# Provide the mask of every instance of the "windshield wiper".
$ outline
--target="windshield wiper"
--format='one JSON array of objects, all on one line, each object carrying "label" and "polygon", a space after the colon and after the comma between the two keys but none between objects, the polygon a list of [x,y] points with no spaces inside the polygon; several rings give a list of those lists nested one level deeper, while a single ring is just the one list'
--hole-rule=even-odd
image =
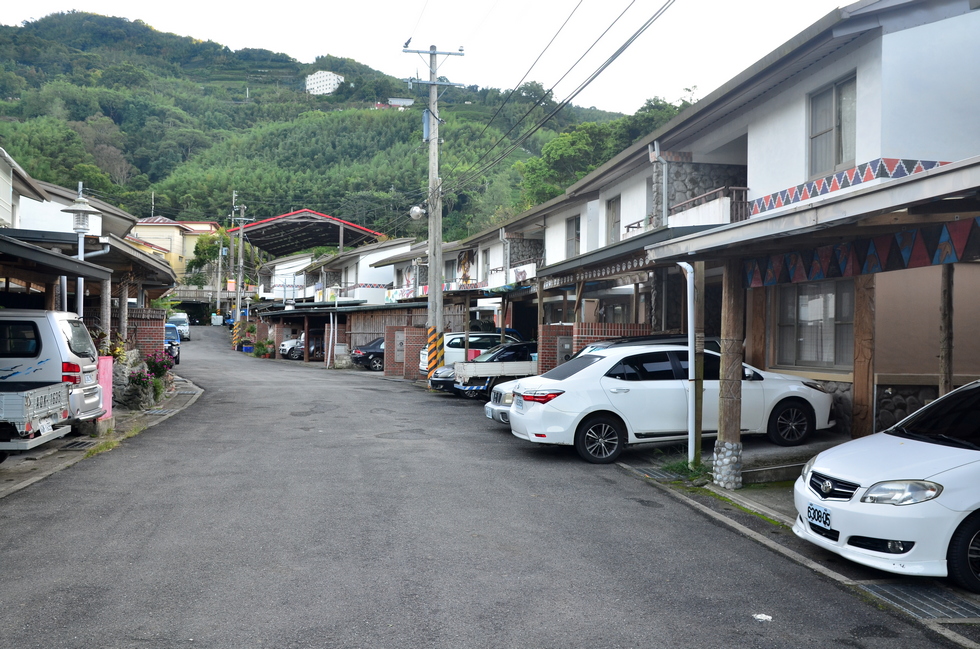
[{"label": "windshield wiper", "polygon": [[912,432],[901,426],[893,426],[888,432],[901,436],[930,443],[942,443],[946,445],[956,446],[973,450],[980,450],[980,446],[969,441],[953,437],[943,434],[929,435]]},{"label": "windshield wiper", "polygon": [[937,435],[936,438],[951,444],[974,450],[980,450],[980,446],[968,441],[961,439],[948,436],[949,435]]}]

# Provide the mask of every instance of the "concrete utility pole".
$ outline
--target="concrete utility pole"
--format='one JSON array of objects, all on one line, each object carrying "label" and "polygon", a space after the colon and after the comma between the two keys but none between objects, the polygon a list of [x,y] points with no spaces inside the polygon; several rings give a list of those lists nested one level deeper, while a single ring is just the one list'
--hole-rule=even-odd
[{"label": "concrete utility pole", "polygon": [[428,373],[430,377],[437,367],[443,365],[443,356],[444,312],[442,286],[443,263],[442,252],[442,196],[441,179],[439,175],[439,133],[438,86],[458,86],[463,85],[438,81],[438,70],[437,59],[438,55],[451,56],[463,56],[462,47],[459,52],[439,52],[433,44],[428,50],[413,50],[403,49],[403,53],[429,54],[429,80],[412,79],[408,80],[410,87],[413,82],[429,85],[429,166],[428,189],[428,303],[427,314],[429,357]]},{"label": "concrete utility pole", "polygon": [[247,206],[241,205],[239,208],[240,215],[238,219],[239,225],[238,271],[236,282],[236,309],[234,321],[237,323],[240,319],[240,314],[243,291],[244,265],[244,226],[246,220],[244,214]]}]

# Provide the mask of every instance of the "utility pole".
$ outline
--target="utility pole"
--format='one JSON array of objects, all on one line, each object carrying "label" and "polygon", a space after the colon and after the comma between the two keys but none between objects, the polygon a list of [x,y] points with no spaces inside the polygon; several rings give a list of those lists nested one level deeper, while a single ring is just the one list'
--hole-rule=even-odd
[{"label": "utility pole", "polygon": [[239,225],[238,269],[236,284],[236,311],[234,319],[237,323],[240,319],[241,304],[243,292],[244,264],[244,231],[245,219],[244,214],[247,207],[243,205],[239,207],[240,215],[238,219]]},{"label": "utility pole", "polygon": [[441,179],[439,175],[439,129],[438,92],[439,86],[458,86],[463,85],[438,81],[438,70],[437,59],[438,55],[451,56],[463,56],[462,46],[458,52],[439,52],[433,44],[428,50],[413,50],[403,49],[403,53],[429,54],[429,80],[414,79],[408,80],[409,86],[414,82],[429,85],[429,166],[428,189],[428,303],[427,314],[429,358],[428,373],[430,377],[437,367],[443,365],[444,312],[442,286],[443,261],[442,256],[442,196]]}]

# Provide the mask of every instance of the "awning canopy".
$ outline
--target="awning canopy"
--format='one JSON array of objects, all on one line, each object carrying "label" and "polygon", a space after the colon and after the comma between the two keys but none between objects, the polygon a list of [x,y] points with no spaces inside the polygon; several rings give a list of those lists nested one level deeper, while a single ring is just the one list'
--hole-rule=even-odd
[{"label": "awning canopy", "polygon": [[0,269],[5,277],[15,278],[39,284],[52,283],[56,282],[60,276],[77,277],[94,280],[108,280],[112,274],[111,270],[86,261],[81,261],[50,250],[0,234]]},{"label": "awning canopy", "polygon": [[[278,257],[321,246],[351,246],[369,239],[375,239],[384,235],[364,227],[334,217],[308,210],[301,210],[244,225],[244,235],[251,245]],[[237,235],[240,228],[236,227],[228,231],[230,235]]]}]

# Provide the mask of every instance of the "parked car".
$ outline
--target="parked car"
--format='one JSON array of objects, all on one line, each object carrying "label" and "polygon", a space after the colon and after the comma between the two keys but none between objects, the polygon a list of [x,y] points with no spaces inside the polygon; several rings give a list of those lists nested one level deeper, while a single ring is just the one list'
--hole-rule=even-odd
[{"label": "parked car", "polygon": [[363,366],[369,370],[376,371],[382,371],[384,368],[384,337],[379,337],[366,344],[354,348],[351,353],[351,359],[354,364]]},{"label": "parked car", "polygon": [[[681,441],[687,439],[687,347],[674,345],[612,347],[576,357],[542,375],[520,379],[514,390],[514,400],[509,416],[513,435],[531,442],[545,444],[574,445],[582,459],[596,463],[614,462],[626,445],[665,441]],[[813,431],[834,425],[830,417],[831,397],[819,384],[791,376],[763,371],[744,365],[742,387],[741,428],[744,434],[768,434],[769,439],[778,445],[796,445],[804,442]],[[716,434],[718,425],[720,355],[706,350],[705,360],[702,426],[706,436]]]},{"label": "parked car", "polygon": [[177,326],[168,322],[165,326],[165,336],[164,345],[166,353],[170,355],[174,360],[174,365],[179,365],[180,361],[180,335]]},{"label": "parked car", "polygon": [[[586,345],[575,353],[572,358],[601,349],[607,349],[611,347],[661,344],[688,345],[688,339],[686,335],[679,336],[675,334],[654,334],[650,335],[603,339]],[[720,338],[707,336],[704,340],[704,349],[720,353]]]},{"label": "parked car", "polygon": [[[528,360],[537,352],[537,342],[513,342],[495,346],[472,359],[473,363],[524,361]],[[470,398],[476,398],[484,395],[486,391],[470,390],[459,390],[455,384],[455,364],[438,368],[428,382],[430,388],[453,393]]]},{"label": "parked car", "polygon": [[[465,357],[465,332],[454,332],[444,334],[444,366],[451,367],[456,362],[470,360]],[[469,332],[469,348],[473,357],[501,343],[500,334],[491,332]],[[423,346],[420,351],[419,360],[419,372],[425,378],[428,374],[428,351],[427,346]],[[515,336],[506,335],[504,342],[520,342]]]},{"label": "parked car", "polygon": [[7,371],[0,378],[0,390],[8,390],[10,385],[24,382],[49,383],[69,383],[69,424],[91,421],[103,415],[102,389],[98,381],[98,352],[85,325],[74,312],[16,309],[0,309],[0,356],[6,364]]},{"label": "parked car", "polygon": [[892,573],[921,576],[949,577],[962,588],[980,593],[980,453],[980,381],[962,387],[933,402],[884,431],[836,446],[817,455],[806,464],[794,487],[794,501],[798,516],[793,531],[797,536],[852,561]]},{"label": "parked car", "polygon": [[167,324],[172,324],[176,326],[182,340],[190,340],[191,336],[190,331],[190,323],[187,313],[179,312],[171,315],[168,319]]},{"label": "parked car", "polygon": [[520,382],[520,378],[515,380],[499,383],[492,388],[490,396],[490,400],[484,407],[486,416],[509,427],[510,421],[510,411],[514,396],[513,389]]},{"label": "parked car", "polygon": [[[280,344],[279,351],[280,356],[293,360],[299,360],[303,358],[303,347],[305,339],[305,334],[301,333],[298,338],[284,341]],[[311,342],[309,352],[311,357],[314,357],[315,346],[316,342]]]}]

